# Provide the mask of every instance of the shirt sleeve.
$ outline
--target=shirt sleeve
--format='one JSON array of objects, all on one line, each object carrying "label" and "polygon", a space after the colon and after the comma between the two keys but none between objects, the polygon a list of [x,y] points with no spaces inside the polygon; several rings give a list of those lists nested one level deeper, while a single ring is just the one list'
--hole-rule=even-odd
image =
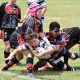
[{"label": "shirt sleeve", "polygon": [[18,39],[19,45],[23,45],[25,42],[22,36],[23,35],[18,34]]}]

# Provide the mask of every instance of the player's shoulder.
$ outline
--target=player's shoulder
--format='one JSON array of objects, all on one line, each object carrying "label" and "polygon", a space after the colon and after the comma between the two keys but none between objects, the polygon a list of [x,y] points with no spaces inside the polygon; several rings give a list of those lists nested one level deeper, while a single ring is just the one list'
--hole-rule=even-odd
[{"label": "player's shoulder", "polygon": [[39,36],[38,41],[39,39],[39,45],[42,46],[46,44],[47,44],[47,42],[41,38]]},{"label": "player's shoulder", "polygon": [[3,2],[5,3],[1,3],[0,6],[1,7],[7,6],[5,5],[9,2]]},{"label": "player's shoulder", "polygon": [[20,5],[16,4],[14,5],[19,9],[21,9]]}]

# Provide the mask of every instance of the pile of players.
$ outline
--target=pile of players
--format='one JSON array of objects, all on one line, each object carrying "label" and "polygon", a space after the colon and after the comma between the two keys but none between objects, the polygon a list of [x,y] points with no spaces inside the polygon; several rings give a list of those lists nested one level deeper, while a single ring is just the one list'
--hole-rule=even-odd
[{"label": "pile of players", "polygon": [[[43,29],[43,25],[44,17],[42,17],[44,14],[46,10],[46,5],[44,1],[45,0],[40,0],[42,1],[37,3],[35,2],[28,2],[28,6],[29,6],[28,10],[25,15],[23,19],[21,19],[21,13],[20,8],[17,6],[16,1],[18,0],[8,0],[10,1],[6,3],[2,3],[0,7],[0,23],[1,34],[1,38],[3,34],[3,38],[5,46],[4,53],[5,63],[6,63],[4,67],[3,66],[2,71],[6,71],[7,70],[15,64],[19,62],[19,61],[23,59],[23,55],[27,56],[26,57],[26,66],[27,68],[26,73],[31,74],[33,74],[33,71],[38,71],[38,69],[48,64],[47,63],[47,62],[52,66],[54,70],[61,70],[74,71],[77,69],[75,68],[70,66],[68,63],[69,58],[73,60],[79,58],[80,58],[80,45],[79,48],[79,53],[73,53],[69,52],[69,49],[73,47],[74,45],[79,44],[80,44],[80,28],[78,27],[64,28],[66,29],[60,30],[60,24],[56,21],[52,21],[49,26],[49,32],[44,32]],[[36,57],[40,60],[35,64],[33,65],[34,56],[35,58]],[[19,27],[17,27],[19,22],[23,24]],[[10,48],[12,48],[12,52],[10,54]],[[65,58],[64,59],[62,62],[61,57]]]}]

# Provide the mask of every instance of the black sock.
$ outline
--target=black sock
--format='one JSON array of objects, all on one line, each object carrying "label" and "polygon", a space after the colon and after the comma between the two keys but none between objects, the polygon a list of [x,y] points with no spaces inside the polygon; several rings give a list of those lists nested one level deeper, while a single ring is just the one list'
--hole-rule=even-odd
[{"label": "black sock", "polygon": [[9,60],[7,64],[6,64],[4,68],[8,69],[9,68],[14,65],[14,64],[19,62],[16,58],[16,56],[15,56],[10,60]]},{"label": "black sock", "polygon": [[71,70],[71,67],[69,66],[67,66],[66,70],[69,71]]},{"label": "black sock", "polygon": [[39,61],[34,65],[39,68],[40,68],[46,65],[48,63],[46,61],[42,60]]},{"label": "black sock", "polygon": [[28,72],[28,73],[32,73],[32,72],[33,60],[31,57],[28,57],[26,61],[27,66],[26,64]]},{"label": "black sock", "polygon": [[76,68],[72,67],[71,67],[68,65],[66,69],[68,71],[76,71]]},{"label": "black sock", "polygon": [[64,63],[68,65],[68,59],[70,58],[64,57]]},{"label": "black sock", "polygon": [[11,60],[14,64],[19,62],[19,59],[18,61],[15,55]]},{"label": "black sock", "polygon": [[4,58],[7,58],[10,54],[10,52],[8,52],[4,51]]},{"label": "black sock", "polygon": [[75,59],[79,58],[79,54],[78,53],[74,53],[75,57]]}]

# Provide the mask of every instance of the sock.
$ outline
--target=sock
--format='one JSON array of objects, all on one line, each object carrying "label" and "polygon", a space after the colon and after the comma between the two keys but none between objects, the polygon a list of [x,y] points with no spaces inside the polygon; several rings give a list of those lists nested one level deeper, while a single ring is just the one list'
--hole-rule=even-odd
[{"label": "sock", "polygon": [[10,52],[8,52],[4,51],[4,58],[7,58],[10,54]]},{"label": "sock", "polygon": [[42,60],[41,60],[36,63],[38,64],[34,64],[39,68],[40,68],[46,65],[48,63],[46,61]]},{"label": "sock", "polygon": [[18,61],[15,55],[11,60],[14,64],[19,62],[19,59]]},{"label": "sock", "polygon": [[65,70],[70,71],[76,71],[76,68],[68,66],[67,65],[67,69]]},{"label": "sock", "polygon": [[79,54],[78,53],[74,53],[75,57],[75,59],[79,58]]},{"label": "sock", "polygon": [[9,61],[10,60],[5,60],[6,65]]},{"label": "sock", "polygon": [[33,60],[31,57],[28,57],[26,61],[27,66],[26,64],[28,72],[28,73],[32,73],[32,72]]},{"label": "sock", "polygon": [[68,59],[70,58],[64,57],[64,63],[68,65]]},{"label": "sock", "polygon": [[38,71],[38,68],[45,67],[43,66],[48,67],[48,65],[46,61],[43,61],[41,60],[37,62],[33,67],[33,71]]},{"label": "sock", "polygon": [[14,65],[14,64],[20,62],[16,59],[15,55],[11,60],[9,60],[7,64],[6,64],[4,68],[7,69]]}]

